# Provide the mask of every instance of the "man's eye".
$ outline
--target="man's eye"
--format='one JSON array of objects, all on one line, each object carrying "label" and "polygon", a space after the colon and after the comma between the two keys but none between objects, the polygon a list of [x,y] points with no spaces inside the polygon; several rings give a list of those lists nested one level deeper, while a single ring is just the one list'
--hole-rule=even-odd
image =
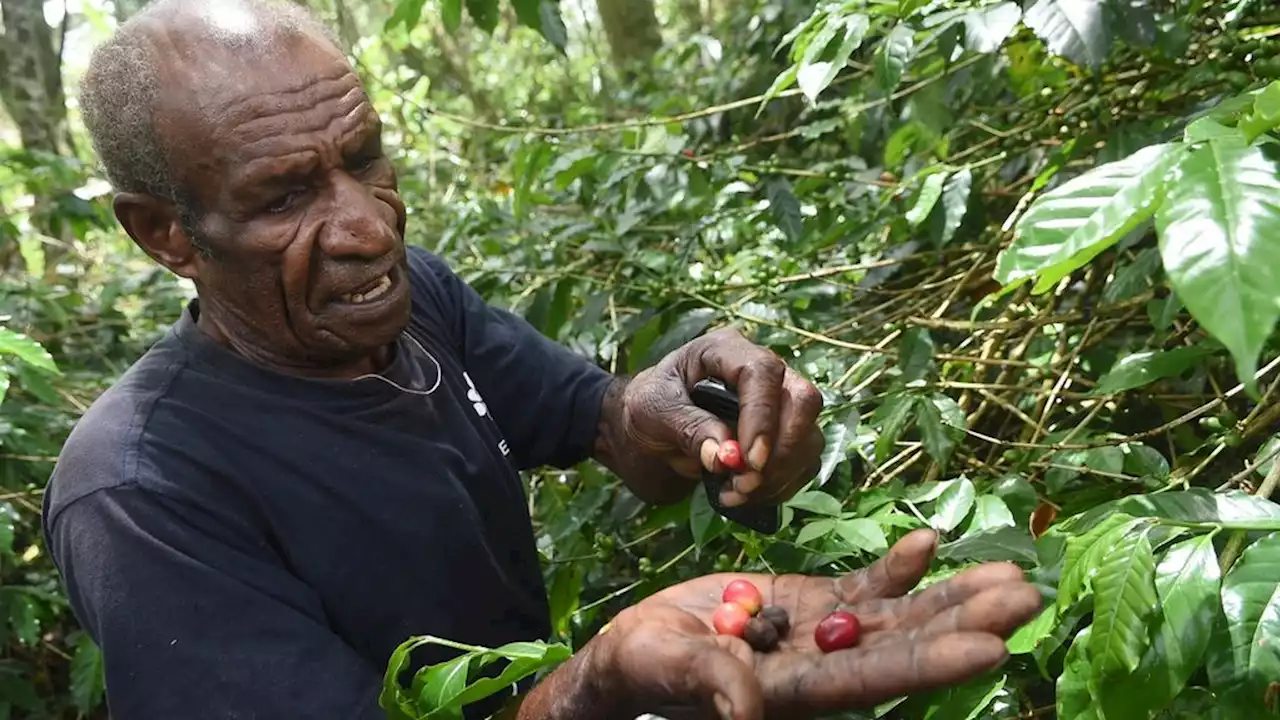
[{"label": "man's eye", "polygon": [[281,213],[290,207],[299,194],[298,192],[291,192],[274,199],[265,206],[266,211],[273,214]]}]

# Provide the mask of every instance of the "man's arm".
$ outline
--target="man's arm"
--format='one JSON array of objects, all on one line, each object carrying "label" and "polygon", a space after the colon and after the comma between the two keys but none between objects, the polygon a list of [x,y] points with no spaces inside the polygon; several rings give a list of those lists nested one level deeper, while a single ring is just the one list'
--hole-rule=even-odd
[{"label": "man's arm", "polygon": [[319,599],[272,558],[270,551],[240,524],[215,516],[213,509],[193,507],[133,486],[103,488],[71,502],[50,519],[49,546],[64,578],[74,613],[105,654],[107,704],[115,720],[320,717],[348,720],[384,720],[378,702],[382,676],[323,625]]}]

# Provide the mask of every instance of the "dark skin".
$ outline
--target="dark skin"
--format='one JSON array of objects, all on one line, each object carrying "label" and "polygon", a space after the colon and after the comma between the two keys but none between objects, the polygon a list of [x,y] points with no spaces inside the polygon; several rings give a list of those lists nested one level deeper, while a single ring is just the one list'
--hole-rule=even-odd
[{"label": "dark skin", "polygon": [[[115,199],[116,216],[135,242],[160,264],[195,283],[202,304],[198,325],[210,337],[255,363],[285,373],[333,379],[351,378],[386,367],[393,342],[408,322],[410,306],[404,239],[406,214],[391,163],[383,152],[379,119],[346,59],[322,37],[251,27],[250,43],[228,48],[207,32],[209,19],[180,9],[149,20],[148,33],[164,67],[156,118],[188,206],[186,213],[168,199],[124,192]],[[912,599],[900,599],[922,576],[931,558],[933,538],[916,535],[905,538],[883,562],[846,579],[752,576],[770,601],[791,609],[796,638],[768,657],[754,658],[743,643],[710,632],[710,614],[729,576],[716,575],[684,582],[622,613],[605,633],[531,692],[518,713],[523,720],[616,718],[637,709],[672,705],[744,720],[769,712],[797,718],[818,708],[861,707],[885,698],[964,680],[1004,660],[1001,638],[1032,617],[1039,600],[1014,567],[983,566]],[[674,502],[690,494],[702,470],[723,471],[714,456],[720,443],[736,436],[752,467],[721,495],[726,504],[784,501],[815,475],[824,442],[817,425],[821,395],[776,355],[726,328],[693,341],[630,380],[617,381],[603,400],[596,453],[639,497],[653,503]],[[859,650],[822,657],[803,637],[837,601],[868,614],[866,642]],[[741,419],[735,429],[691,405],[688,392],[695,382],[713,375],[737,387],[742,402]]]}]

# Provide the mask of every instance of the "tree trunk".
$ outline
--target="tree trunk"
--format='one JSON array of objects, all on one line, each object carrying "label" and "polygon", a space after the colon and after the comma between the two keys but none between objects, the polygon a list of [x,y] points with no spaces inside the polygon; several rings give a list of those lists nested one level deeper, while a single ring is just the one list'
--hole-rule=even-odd
[{"label": "tree trunk", "polygon": [[652,0],[597,0],[597,6],[605,32],[609,41],[612,59],[616,68],[625,75],[639,70],[652,59],[653,55],[662,45],[660,31]]},{"label": "tree trunk", "polygon": [[[4,32],[0,39],[0,100],[19,130],[23,148],[31,154],[69,155],[75,152],[69,129],[61,74],[60,41],[55,46],[54,29],[45,21],[42,0],[0,0]],[[56,205],[58,197],[36,196],[36,205],[32,211],[38,230],[62,243],[45,245],[45,278],[51,278],[56,271],[57,262],[65,256],[72,240],[67,225],[45,214],[48,208]],[[14,247],[0,247],[0,271],[22,269],[21,253]],[[63,34],[70,18],[64,18]]]}]

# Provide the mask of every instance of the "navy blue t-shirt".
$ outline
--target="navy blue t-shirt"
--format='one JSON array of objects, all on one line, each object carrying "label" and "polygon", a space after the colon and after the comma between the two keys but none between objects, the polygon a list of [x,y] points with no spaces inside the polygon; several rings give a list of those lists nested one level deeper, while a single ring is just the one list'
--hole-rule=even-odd
[{"label": "navy blue t-shirt", "polygon": [[[286,376],[252,364],[211,341],[194,325],[199,303],[191,304],[174,327],[89,408],[63,448],[44,500],[45,534],[78,619],[104,651],[108,705],[114,720],[319,718],[372,720],[385,717],[377,700],[389,655],[412,635],[430,634],[482,646],[546,638],[550,632],[546,594],[519,470],[543,466],[567,467],[590,456],[608,374],[509,313],[489,306],[438,258],[420,249],[410,249],[413,316],[383,380],[331,381]],[[417,663],[444,661],[456,652],[428,645],[413,656]]]}]

